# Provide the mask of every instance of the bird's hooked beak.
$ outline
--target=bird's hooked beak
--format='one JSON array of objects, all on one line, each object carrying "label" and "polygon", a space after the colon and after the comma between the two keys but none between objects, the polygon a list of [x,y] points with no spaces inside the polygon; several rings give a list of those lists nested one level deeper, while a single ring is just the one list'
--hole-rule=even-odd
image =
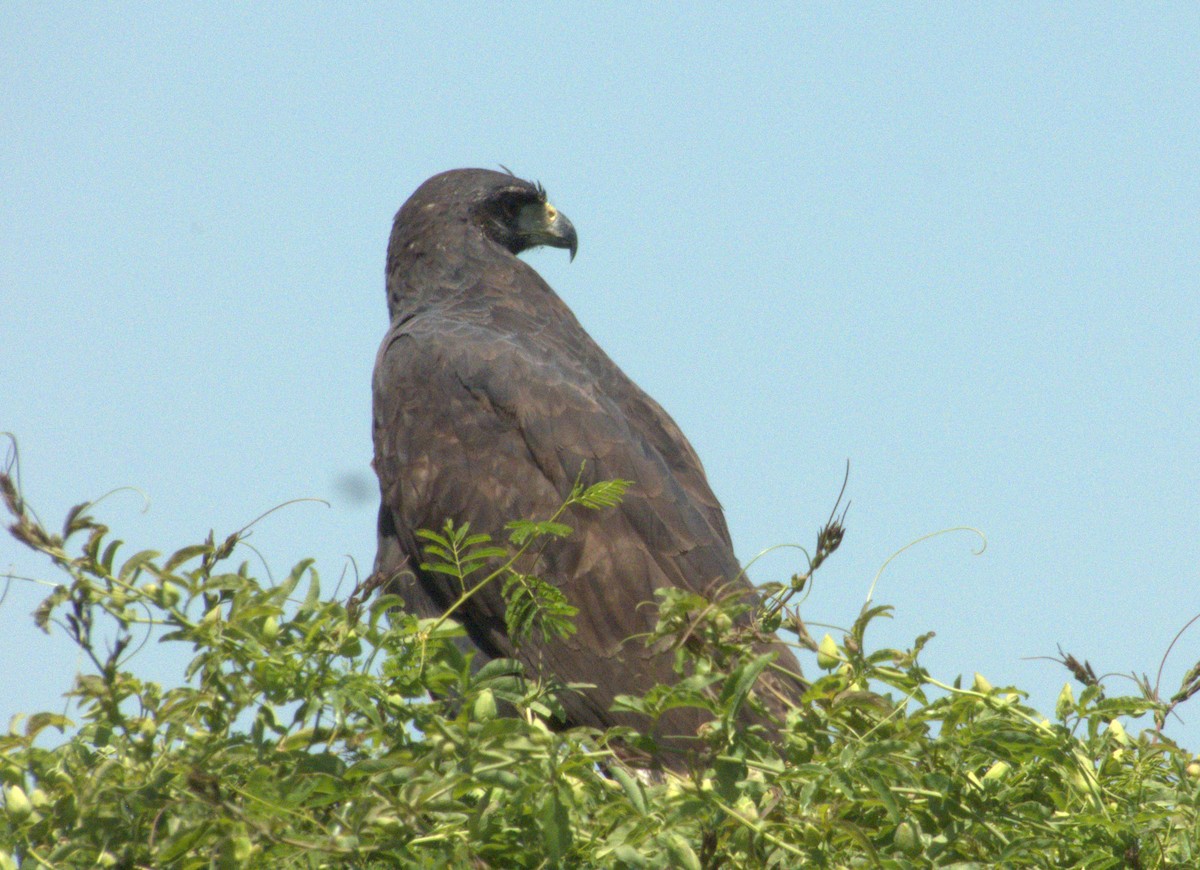
[{"label": "bird's hooked beak", "polygon": [[578,244],[576,231],[569,219],[549,203],[531,203],[521,207],[517,216],[517,228],[530,247],[542,245],[568,249],[572,262],[576,254]]}]

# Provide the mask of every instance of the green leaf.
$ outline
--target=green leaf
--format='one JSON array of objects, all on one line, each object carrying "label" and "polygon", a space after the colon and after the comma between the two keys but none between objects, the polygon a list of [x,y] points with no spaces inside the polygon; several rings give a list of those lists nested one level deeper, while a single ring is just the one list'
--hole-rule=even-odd
[{"label": "green leaf", "polygon": [[188,561],[199,556],[212,552],[212,547],[205,544],[184,547],[171,555],[162,567],[162,573],[169,573],[173,571],[178,567]]},{"label": "green leaf", "polygon": [[632,481],[617,479],[598,482],[572,495],[571,501],[584,507],[594,509],[613,507],[619,504],[628,488],[632,485]]},{"label": "green leaf", "polygon": [[448,539],[436,532],[428,529],[417,529],[413,534],[419,539],[431,542],[442,546],[449,549],[451,545]]},{"label": "green leaf", "polygon": [[535,576],[512,571],[505,580],[502,589],[506,604],[504,618],[510,639],[518,645],[537,633],[544,639],[549,637],[566,638],[575,632],[573,618],[579,610],[568,603],[561,590]]},{"label": "green leaf", "polygon": [[734,716],[739,711],[747,696],[762,672],[776,657],[774,653],[768,653],[757,657],[751,661],[735,669],[726,680],[721,692],[721,706]]},{"label": "green leaf", "polygon": [[616,780],[635,809],[642,815],[647,814],[647,805],[645,792],[641,782],[635,779],[621,763],[615,763],[608,768],[608,773]]},{"label": "green leaf", "polygon": [[476,681],[481,683],[501,678],[521,677],[524,669],[518,660],[509,658],[497,658],[489,661],[477,670],[474,676]]},{"label": "green leaf", "polygon": [[70,537],[75,532],[89,527],[93,522],[92,518],[83,512],[92,506],[92,502],[83,502],[74,506],[68,510],[63,526],[63,534],[64,538]]},{"label": "green leaf", "polygon": [[701,870],[701,864],[699,858],[687,840],[676,832],[669,832],[666,841],[667,850],[672,859],[672,866],[689,870]]},{"label": "green leaf", "polygon": [[443,562],[422,562],[420,566],[422,571],[442,574],[454,577],[461,580],[465,576],[463,570],[460,566]]},{"label": "green leaf", "polygon": [[571,847],[572,835],[569,815],[556,787],[551,787],[543,800],[540,813],[543,842],[548,856],[553,865],[559,865]]},{"label": "green leaf", "polygon": [[55,609],[70,597],[70,591],[65,585],[57,585],[49,596],[44,599],[35,610],[34,617],[35,625],[44,632],[49,633],[49,621]]},{"label": "green leaf", "polygon": [[62,715],[48,712],[42,712],[31,715],[26,723],[25,730],[25,735],[30,738],[36,738],[40,732],[49,727],[57,728],[60,732],[64,732],[73,725],[70,719]]},{"label": "green leaf", "polygon": [[571,534],[573,528],[560,522],[519,520],[507,523],[506,528],[510,532],[509,536],[510,540],[514,545],[521,546],[531,539],[544,536],[562,538]]},{"label": "green leaf", "polygon": [[137,553],[125,562],[122,566],[119,575],[119,579],[125,582],[131,582],[144,567],[153,560],[161,555],[158,551],[150,550],[144,550]]},{"label": "green leaf", "polygon": [[205,834],[204,829],[199,827],[182,826],[175,835],[167,837],[165,841],[156,854],[157,863],[161,866],[165,866],[190,853]]},{"label": "green leaf", "polygon": [[106,547],[99,561],[105,573],[111,573],[112,571],[116,553],[124,542],[120,540],[112,540]]},{"label": "green leaf", "polygon": [[298,613],[308,614],[316,610],[320,600],[320,588],[319,577],[316,571],[311,568],[314,560],[306,559],[297,564],[292,573],[298,575],[308,572],[309,578],[309,583],[304,600]]},{"label": "green leaf", "polygon": [[638,849],[628,844],[623,843],[616,846],[613,850],[612,855],[621,862],[621,865],[636,868],[645,868],[651,866],[650,859]]}]

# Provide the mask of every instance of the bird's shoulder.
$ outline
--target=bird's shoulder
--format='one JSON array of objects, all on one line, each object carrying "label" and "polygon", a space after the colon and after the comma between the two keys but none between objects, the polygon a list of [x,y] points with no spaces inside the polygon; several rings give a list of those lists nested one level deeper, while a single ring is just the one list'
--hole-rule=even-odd
[{"label": "bird's shoulder", "polygon": [[[720,507],[709,488],[698,456],[671,416],[613,363],[568,313],[493,305],[485,310],[430,308],[396,320],[382,343],[375,376],[375,423],[391,429],[403,419],[408,426],[448,415],[486,417],[489,427],[504,426],[519,430],[534,454],[544,460],[551,454],[569,454],[572,464],[606,458],[615,476],[641,475],[643,485],[650,485],[668,469],[724,539],[729,539]],[[644,467],[643,458],[656,455],[666,468],[655,470]]]},{"label": "bird's shoulder", "polygon": [[570,328],[522,310],[497,307],[489,311],[429,309],[395,321],[381,343],[375,366],[376,400],[387,400],[387,393],[465,389],[488,394],[491,399],[502,404],[519,401],[524,412],[550,411],[551,397],[569,395],[574,403],[600,401],[606,379],[595,377],[596,362],[588,356],[586,333],[573,334]]}]

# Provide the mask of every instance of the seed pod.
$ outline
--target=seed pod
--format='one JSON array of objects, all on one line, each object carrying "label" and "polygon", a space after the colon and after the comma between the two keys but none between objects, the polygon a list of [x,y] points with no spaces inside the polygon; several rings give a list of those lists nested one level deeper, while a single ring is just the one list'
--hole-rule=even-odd
[{"label": "seed pod", "polygon": [[994,763],[982,777],[982,782],[998,782],[1004,780],[1008,775],[1011,770],[1011,766],[1003,760],[999,760]]},{"label": "seed pod", "polygon": [[159,601],[163,607],[170,608],[176,606],[181,598],[181,594],[174,584],[168,583],[164,583],[161,592],[161,596]]},{"label": "seed pod", "polygon": [[825,670],[831,670],[837,666],[841,661],[841,657],[836,643],[830,634],[826,633],[822,639],[818,647],[817,662],[819,667]]},{"label": "seed pod", "polygon": [[1064,719],[1071,712],[1075,705],[1075,701],[1072,689],[1070,684],[1065,684],[1058,697],[1055,710],[1056,716],[1060,719]]},{"label": "seed pod", "polygon": [[497,715],[497,706],[494,694],[491,689],[484,689],[475,699],[472,710],[473,718],[478,721],[488,721],[494,719]]},{"label": "seed pod", "polygon": [[4,787],[5,806],[8,816],[15,822],[20,822],[29,817],[33,809],[31,802],[22,788],[17,785]]},{"label": "seed pod", "polygon": [[1131,741],[1123,726],[1119,720],[1114,719],[1108,723],[1107,733],[1120,745],[1126,746],[1130,745]]},{"label": "seed pod", "polygon": [[759,816],[758,807],[750,797],[746,795],[742,795],[735,804],[735,808],[742,817],[756,820]]},{"label": "seed pod", "polygon": [[923,848],[919,826],[914,820],[905,820],[898,825],[894,833],[893,844],[904,854],[911,857],[921,854]]}]

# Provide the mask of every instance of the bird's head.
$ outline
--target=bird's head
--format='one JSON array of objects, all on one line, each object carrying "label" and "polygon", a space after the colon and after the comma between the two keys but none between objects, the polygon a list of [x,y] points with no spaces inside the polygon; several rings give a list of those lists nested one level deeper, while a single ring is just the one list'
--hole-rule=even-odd
[{"label": "bird's head", "polygon": [[434,176],[419,187],[397,215],[397,226],[406,221],[421,222],[439,212],[438,219],[462,222],[476,228],[487,238],[514,254],[543,245],[568,249],[572,260],[577,252],[577,234],[570,220],[548,201],[545,190],[540,183],[526,181],[511,174],[481,169],[456,169]]}]

